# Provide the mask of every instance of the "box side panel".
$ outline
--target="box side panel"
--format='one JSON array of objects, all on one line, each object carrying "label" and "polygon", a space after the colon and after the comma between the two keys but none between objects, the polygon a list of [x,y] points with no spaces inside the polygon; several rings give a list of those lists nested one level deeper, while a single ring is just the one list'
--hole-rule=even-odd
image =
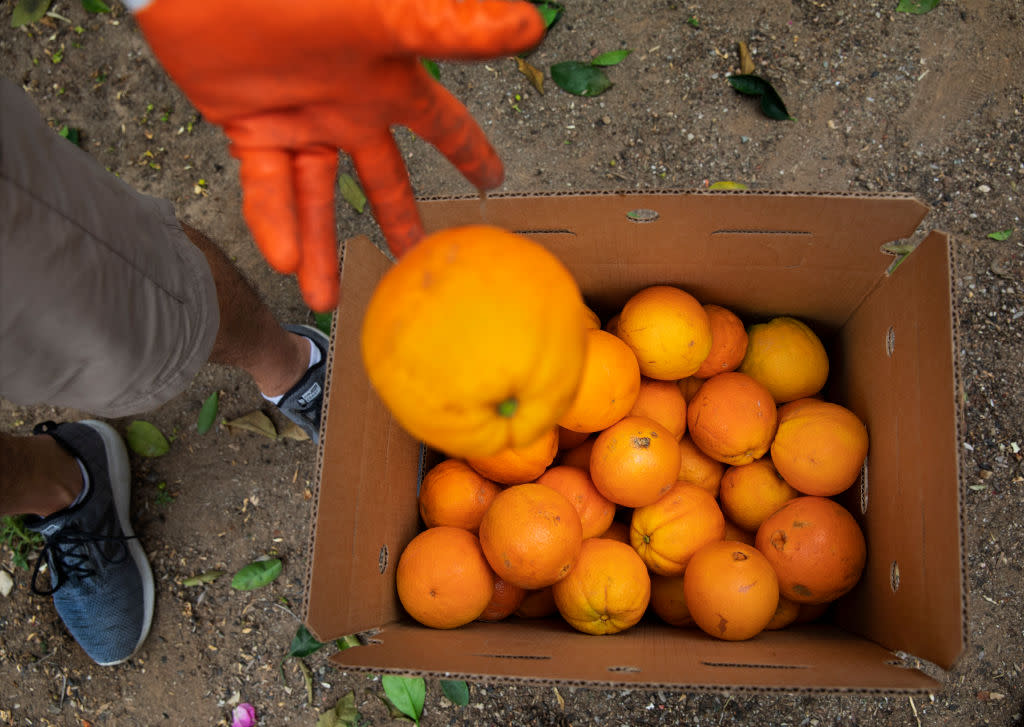
[{"label": "box side panel", "polygon": [[336,314],[332,356],[329,362],[327,400],[318,465],[315,524],[308,570],[305,622],[313,634],[323,641],[364,630],[399,617],[401,612],[394,587],[394,571],[401,548],[413,537],[418,527],[416,497],[420,445],[394,422],[369,383],[363,367],[360,349],[360,329],[366,305],[377,283],[391,263],[367,238],[357,238],[346,243],[341,279],[342,297]]},{"label": "box side panel", "polygon": [[[574,273],[590,305],[602,315],[610,314],[642,287],[658,283],[679,284],[703,301],[730,306],[740,313],[787,313],[811,320],[825,328],[838,328],[883,274],[893,258],[879,251],[882,243],[911,235],[927,209],[914,199],[827,195],[686,193],[669,195],[623,194],[549,196],[430,201],[420,203],[427,230],[485,222],[528,234],[555,251]],[[656,213],[654,221],[636,221],[651,216]]]},{"label": "box side panel", "polygon": [[865,420],[871,441],[864,483],[850,492],[846,504],[860,517],[868,542],[868,564],[860,586],[837,608],[838,622],[890,648],[908,652],[949,668],[965,646],[966,615],[959,486],[954,331],[951,316],[949,241],[945,235],[933,232],[899,268],[868,299],[837,337],[838,370],[834,394]]},{"label": "box side panel", "polygon": [[465,676],[469,678],[515,679],[627,686],[660,686],[713,689],[742,687],[747,689],[888,691],[935,689],[936,682],[917,671],[897,667],[890,652],[862,638],[828,626],[808,626],[764,633],[749,642],[720,642],[697,631],[644,622],[621,634],[599,637],[578,633],[557,619],[513,620],[495,624],[474,623],[454,631],[437,631],[403,623],[388,626],[371,645],[341,651],[331,659],[339,667]]}]

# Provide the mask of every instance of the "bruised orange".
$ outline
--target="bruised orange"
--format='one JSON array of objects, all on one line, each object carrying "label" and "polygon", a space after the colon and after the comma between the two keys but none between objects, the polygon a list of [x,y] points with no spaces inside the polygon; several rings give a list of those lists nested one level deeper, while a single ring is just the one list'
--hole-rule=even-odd
[{"label": "bruised orange", "polygon": [[684,435],[686,428],[686,401],[675,382],[643,378],[640,387],[638,396],[629,414],[636,416],[645,416],[658,422],[668,429],[678,440]]},{"label": "bruised orange", "polygon": [[678,474],[680,457],[677,441],[669,430],[649,418],[628,416],[601,432],[595,441],[591,455],[590,475],[595,485],[604,497],[617,504],[629,507],[640,507],[656,501],[675,483]]},{"label": "bruised orange", "polygon": [[710,352],[712,343],[711,325],[704,308],[691,294],[675,286],[657,285],[640,290],[628,300],[621,311],[617,327],[617,334],[636,353],[642,375],[652,378],[672,381],[693,375]]},{"label": "bruised orange", "polygon": [[684,575],[684,592],[689,610],[699,628],[715,638],[734,641],[752,638],[765,629],[775,614],[779,598],[779,584],[771,565],[757,549],[739,542],[723,540],[706,545],[695,553]]},{"label": "bruised orange", "polygon": [[581,521],[583,538],[598,536],[605,532],[613,521],[616,510],[615,504],[606,499],[596,488],[586,470],[569,466],[556,466],[550,468],[537,479],[537,483],[552,488],[566,497],[577,511]]},{"label": "bruised orange", "polygon": [[578,557],[583,539],[581,521],[574,507],[564,496],[552,489],[536,483],[527,483],[507,488],[497,495],[485,514],[480,526],[479,535],[484,554],[496,574],[504,580],[526,589],[538,589],[553,584],[567,574]]},{"label": "bruised orange", "polygon": [[842,505],[826,497],[802,496],[790,501],[761,524],[755,539],[756,547],[766,556],[778,576],[780,591],[783,596],[798,603],[819,604],[833,601],[851,590],[860,579],[866,560],[866,541],[854,517]]},{"label": "bruised orange", "polygon": [[633,510],[630,531],[630,543],[652,572],[664,575],[682,575],[694,553],[707,543],[721,540],[724,534],[725,520],[717,502],[707,491],[694,486],[677,484],[656,502]]},{"label": "bruised orange", "polygon": [[442,629],[455,628],[475,620],[489,603],[493,593],[493,575],[476,536],[465,529],[445,526],[423,530],[405,547],[399,559],[396,572],[397,591],[401,604],[413,619],[427,626]]},{"label": "bruised orange", "polygon": [[584,541],[578,560],[568,575],[552,586],[552,591],[559,613],[574,628],[584,633],[599,635],[618,633],[636,624],[642,617],[649,603],[651,587],[649,574],[643,562],[630,546],[609,539],[593,538]]},{"label": "bruised orange", "polygon": [[469,458],[465,461],[476,471],[489,479],[502,484],[521,484],[533,481],[542,474],[555,458],[558,446],[558,429],[552,428],[534,441],[518,447],[505,449],[493,455],[479,458]]},{"label": "bruised orange", "polygon": [[445,525],[464,528],[476,534],[484,513],[501,488],[496,484],[478,473],[461,460],[447,459],[435,466],[423,477],[418,496],[419,512],[427,528]]},{"label": "bruised orange", "polygon": [[733,312],[721,306],[713,304],[704,304],[704,309],[708,316],[711,327],[712,343],[710,352],[693,376],[706,379],[716,374],[737,369],[744,358],[748,342],[748,335],[743,323]]},{"label": "bruised orange", "polygon": [[619,338],[605,331],[591,329],[586,332],[587,342],[582,374],[578,387],[569,407],[558,420],[559,426],[579,432],[594,432],[602,430],[619,420],[628,413],[636,400],[640,390],[641,378],[639,366],[635,355]]},{"label": "bruised orange", "polygon": [[868,450],[868,435],[866,427],[854,413],[841,405],[811,398],[786,403],[779,410],[779,427],[771,446],[772,461],[782,477],[797,490],[807,495],[830,496],[843,492],[859,478]]},{"label": "bruised orange", "polygon": [[476,225],[439,230],[412,247],[380,280],[367,307],[361,330],[362,358],[371,384],[398,422],[415,437],[453,457],[480,457],[533,442],[556,424],[572,402],[582,374],[586,343],[584,303],[572,274],[550,251],[530,239],[492,226]]},{"label": "bruised orange", "polygon": [[768,451],[775,433],[777,421],[776,405],[769,392],[749,376],[738,372],[726,372],[712,377],[705,381],[688,404],[688,431],[696,445],[708,455],[725,464],[736,465],[749,463],[762,456]]}]

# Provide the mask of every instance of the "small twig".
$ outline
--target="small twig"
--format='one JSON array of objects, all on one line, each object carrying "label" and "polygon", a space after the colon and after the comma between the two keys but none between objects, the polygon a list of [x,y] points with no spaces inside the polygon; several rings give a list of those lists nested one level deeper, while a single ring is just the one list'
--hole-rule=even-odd
[{"label": "small twig", "polygon": [[912,710],[914,716],[918,727],[922,725],[913,697],[908,697]]},{"label": "small twig", "polygon": [[52,10],[46,11],[46,16],[63,21],[69,24],[72,22],[68,17],[63,16]]},{"label": "small twig", "polygon": [[60,699],[58,707],[58,711],[62,710],[65,699],[67,683],[67,674],[66,671],[63,675],[63,681],[62,686],[60,692]]}]

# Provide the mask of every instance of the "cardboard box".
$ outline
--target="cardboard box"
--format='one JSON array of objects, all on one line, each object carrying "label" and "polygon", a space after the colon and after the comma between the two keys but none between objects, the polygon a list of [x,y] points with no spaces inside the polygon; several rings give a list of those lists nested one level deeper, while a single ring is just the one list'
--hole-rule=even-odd
[{"label": "cardboard box", "polygon": [[903,196],[699,192],[663,194],[614,193],[423,201],[421,210],[428,230],[484,221],[524,233],[548,246],[574,273],[589,304],[606,317],[633,293],[650,284],[672,284],[752,318],[786,313],[807,320],[824,337],[832,362],[827,397],[851,408],[866,422],[872,441],[863,479],[843,496],[864,529],[870,554],[862,582],[830,612],[829,622],[764,633],[747,642],[721,642],[698,631],[669,627],[650,617],[622,634],[599,637],[577,633],[558,618],[471,624],[453,631],[430,630],[405,616],[396,595],[394,572],[401,550],[419,529],[416,493],[428,453],[393,421],[367,381],[360,358],[359,331],[366,302],[390,261],[365,237],[346,242],[318,474],[317,510],[310,552],[305,622],[322,642],[361,631],[366,645],[339,652],[332,661],[345,670],[416,673],[474,680],[511,679],[599,686],[908,692],[934,690],[939,683],[901,661],[899,651],[949,668],[964,648],[967,622],[960,504],[954,322],[951,315],[951,249],[947,235],[934,231],[889,275],[893,257],[879,250],[885,242],[912,237],[927,210],[919,201]]}]

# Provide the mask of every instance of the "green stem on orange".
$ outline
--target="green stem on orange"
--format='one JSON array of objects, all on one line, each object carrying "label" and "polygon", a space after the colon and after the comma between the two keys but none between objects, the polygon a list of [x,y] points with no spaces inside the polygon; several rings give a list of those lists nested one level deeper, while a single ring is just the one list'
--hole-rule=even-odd
[{"label": "green stem on orange", "polygon": [[511,396],[504,400],[497,405],[497,410],[499,415],[506,418],[512,417],[516,412],[518,408],[518,400],[513,396]]}]

